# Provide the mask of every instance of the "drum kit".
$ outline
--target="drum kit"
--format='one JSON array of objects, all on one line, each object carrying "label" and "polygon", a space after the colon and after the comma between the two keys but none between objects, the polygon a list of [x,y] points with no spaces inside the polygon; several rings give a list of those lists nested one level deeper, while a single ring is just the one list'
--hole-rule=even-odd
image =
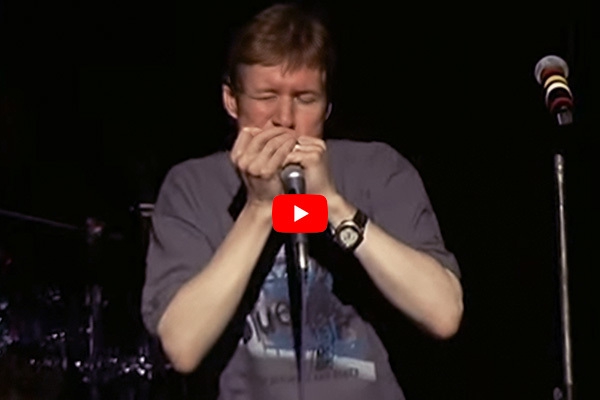
[{"label": "drum kit", "polygon": [[[144,329],[139,312],[144,257],[149,232],[152,204],[141,204],[131,208],[134,229],[130,235],[110,232],[105,223],[94,218],[88,218],[82,228],[0,209],[0,229],[3,225],[9,233],[0,231],[0,399],[87,399],[136,400],[168,398],[181,398],[176,393],[182,382],[168,363],[157,340]],[[37,243],[46,241],[35,235],[21,233],[40,229],[43,234],[66,241],[69,249],[79,248],[69,260],[64,257],[65,249],[54,243],[40,250]],[[126,263],[131,271],[140,269],[139,274],[124,274],[122,269],[112,264]],[[52,255],[44,254],[49,246],[52,252],[62,254],[63,262],[54,260]],[[59,264],[64,264],[61,272],[49,272]],[[28,252],[38,253],[38,257],[19,256]],[[49,268],[39,268],[40,257]],[[115,268],[121,270],[119,277],[114,275]]]}]

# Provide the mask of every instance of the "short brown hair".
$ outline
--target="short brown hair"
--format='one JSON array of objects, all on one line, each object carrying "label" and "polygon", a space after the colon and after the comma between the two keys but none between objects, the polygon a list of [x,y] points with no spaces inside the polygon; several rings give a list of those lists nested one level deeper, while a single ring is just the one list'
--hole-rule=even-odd
[{"label": "short brown hair", "polygon": [[227,84],[235,91],[241,90],[238,67],[243,64],[250,65],[259,64],[269,66],[284,64],[285,68],[292,71],[302,67],[319,68],[326,74],[326,83],[328,94],[334,62],[334,52],[329,33],[323,21],[315,14],[295,4],[276,4],[262,11],[240,30],[234,40],[228,56],[225,79]]}]

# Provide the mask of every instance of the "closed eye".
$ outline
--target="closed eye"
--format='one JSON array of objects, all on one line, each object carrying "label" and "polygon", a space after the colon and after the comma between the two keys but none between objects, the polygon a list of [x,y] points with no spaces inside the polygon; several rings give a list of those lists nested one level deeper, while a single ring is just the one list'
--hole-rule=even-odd
[{"label": "closed eye", "polygon": [[266,101],[275,99],[277,97],[274,95],[261,95],[263,96],[258,96],[252,97],[253,99],[262,101]]},{"label": "closed eye", "polygon": [[300,95],[302,96],[298,96],[297,99],[300,103],[305,104],[310,104],[316,102],[317,100],[316,96],[312,95]]}]

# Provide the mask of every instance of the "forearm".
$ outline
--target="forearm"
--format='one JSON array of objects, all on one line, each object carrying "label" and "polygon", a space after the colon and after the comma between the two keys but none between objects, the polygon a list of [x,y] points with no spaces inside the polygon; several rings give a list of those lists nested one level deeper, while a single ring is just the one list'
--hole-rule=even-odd
[{"label": "forearm", "polygon": [[248,206],[243,209],[231,230],[208,264],[204,267],[200,273],[181,287],[165,311],[159,322],[158,333],[166,353],[176,369],[182,372],[192,372],[217,340],[232,317],[245,291],[254,266],[258,259],[271,230],[270,210]]},{"label": "forearm", "polygon": [[[459,280],[454,274],[429,255],[414,249],[391,236],[370,220],[366,225],[364,240],[355,251],[355,255],[378,288],[393,305],[433,335],[442,338],[450,337],[458,330],[463,311],[462,290]],[[337,199],[330,209],[330,219],[334,227],[343,219],[352,216],[356,209],[343,200]]]},{"label": "forearm", "polygon": [[462,315],[463,308],[462,299],[462,290],[457,278],[452,272],[442,266],[432,257],[422,252],[416,250],[394,239],[375,224],[370,222],[365,229],[365,240],[357,250],[355,254],[375,283],[392,304],[432,334],[438,337],[444,338],[451,337],[457,331]]}]

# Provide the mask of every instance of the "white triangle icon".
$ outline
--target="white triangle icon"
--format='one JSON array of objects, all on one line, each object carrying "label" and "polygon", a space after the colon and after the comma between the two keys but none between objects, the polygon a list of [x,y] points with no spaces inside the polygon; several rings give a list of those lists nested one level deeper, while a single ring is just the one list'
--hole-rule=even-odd
[{"label": "white triangle icon", "polygon": [[294,205],[294,222],[296,222],[301,219],[307,215],[308,215],[308,212]]}]

